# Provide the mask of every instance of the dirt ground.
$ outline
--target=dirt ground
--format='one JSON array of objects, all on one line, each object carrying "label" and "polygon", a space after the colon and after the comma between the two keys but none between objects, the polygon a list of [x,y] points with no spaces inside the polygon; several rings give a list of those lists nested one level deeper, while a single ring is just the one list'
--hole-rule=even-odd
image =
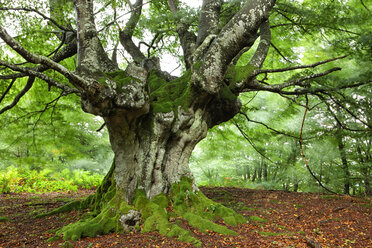
[{"label": "dirt ground", "polygon": [[[372,247],[372,218],[371,214],[372,204],[371,198],[365,198],[316,194],[312,193],[300,193],[232,188],[218,188],[204,187],[201,189],[205,195],[214,200],[234,209],[246,217],[249,222],[233,227],[229,227],[238,233],[238,236],[227,236],[211,232],[201,233],[183,222],[182,227],[191,230],[196,238],[202,241],[204,247],[296,247],[359,247],[363,248]],[[34,216],[60,206],[71,200],[85,197],[94,191],[80,191],[76,193],[20,194],[6,194],[0,195],[0,246],[5,248],[16,247],[119,247],[190,247],[190,244],[184,243],[162,236],[155,232],[142,234],[138,232],[120,234],[114,233],[93,238],[86,238],[73,242],[66,242],[59,240],[47,243],[47,239],[53,236],[53,230],[77,220],[82,213],[75,211],[43,218],[34,218]]]}]

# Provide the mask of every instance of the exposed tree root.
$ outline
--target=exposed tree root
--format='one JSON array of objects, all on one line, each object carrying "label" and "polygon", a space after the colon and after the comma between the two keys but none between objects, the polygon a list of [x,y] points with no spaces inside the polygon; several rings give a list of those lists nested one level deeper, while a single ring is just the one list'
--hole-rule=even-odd
[{"label": "exposed tree root", "polygon": [[123,200],[116,191],[114,184],[107,182],[113,182],[112,171],[105,179],[103,184],[98,188],[96,193],[84,200],[70,203],[55,210],[49,213],[41,215],[40,217],[57,213],[69,211],[75,209],[91,208],[93,211],[80,221],[70,224],[58,230],[55,235],[62,237],[65,240],[76,240],[82,237],[93,237],[99,234],[106,234],[110,232],[122,232],[136,229],[141,231],[142,233],[156,231],[168,237],[175,237],[183,242],[187,242],[195,246],[200,247],[201,241],[192,236],[191,232],[184,229],[174,223],[169,222],[170,218],[182,218],[195,228],[203,232],[212,231],[227,235],[237,235],[237,233],[224,226],[216,224],[212,220],[222,219],[227,225],[235,225],[246,222],[245,218],[234,211],[210,200],[201,192],[197,190],[193,190],[193,180],[185,177],[178,183],[173,184],[169,195],[161,194],[155,197],[151,201],[147,198],[145,192],[141,190],[137,190],[133,201],[130,205]]}]

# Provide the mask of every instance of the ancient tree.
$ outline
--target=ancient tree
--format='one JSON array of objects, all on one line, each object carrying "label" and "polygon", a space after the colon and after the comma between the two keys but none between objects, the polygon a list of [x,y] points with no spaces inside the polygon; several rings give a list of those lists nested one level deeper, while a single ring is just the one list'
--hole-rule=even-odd
[{"label": "ancient tree", "polygon": [[[27,64],[18,64],[1,59],[0,64],[9,71],[2,74],[0,79],[11,86],[17,79],[27,77],[27,83],[11,104],[1,108],[0,113],[10,110],[33,85],[36,78],[40,78],[51,87],[61,90],[63,94],[77,94],[81,99],[81,106],[84,111],[103,118],[109,133],[111,145],[115,155],[113,165],[96,194],[83,201],[67,205],[56,211],[91,207],[94,211],[90,218],[65,227],[58,232],[67,239],[135,228],[142,222],[144,231],[158,230],[163,234],[193,243],[200,244],[189,233],[168,220],[171,215],[181,216],[198,229],[207,229],[230,234],[235,233],[213,223],[211,219],[221,217],[228,224],[244,223],[244,218],[233,211],[211,201],[199,192],[188,166],[188,161],[195,145],[206,136],[208,129],[230,119],[239,112],[241,105],[238,97],[240,93],[252,91],[268,91],[288,95],[302,95],[319,93],[325,89],[311,87],[310,80],[340,69],[334,68],[273,84],[267,84],[265,80],[268,74],[282,71],[316,67],[330,61],[324,61],[310,65],[296,66],[283,69],[261,69],[267,55],[271,41],[269,16],[276,0],[253,0],[241,1],[203,0],[196,27],[186,20],[180,1],[175,0],[146,2],[142,0],[130,1],[110,1],[97,3],[101,9],[112,8],[109,14],[114,18],[107,26],[115,26],[117,41],[110,49],[102,41],[102,29],[98,29],[95,18],[98,12],[92,0],[73,0],[75,22],[68,22],[62,13],[69,10],[69,1],[50,0],[47,10],[18,6],[0,6],[2,11],[19,11],[36,15],[54,30],[60,44],[50,56],[30,52],[5,26],[0,26],[0,37],[7,46],[21,56]],[[160,59],[153,52],[164,34],[173,37],[182,49],[182,65],[184,69],[182,75],[177,77],[160,68]],[[168,30],[149,31],[151,42],[138,41],[138,25],[145,10],[150,12],[152,8],[161,8],[168,16]],[[125,67],[118,65],[118,46],[122,47],[128,56]],[[236,65],[241,55],[249,51],[255,47],[249,62],[244,65]],[[76,55],[76,69],[67,69],[61,62]],[[130,16],[124,23],[120,21],[120,14],[128,12]],[[65,80],[54,78],[55,74],[63,76]],[[150,9],[146,9],[146,5],[151,5]],[[147,27],[142,23],[141,28]]]}]

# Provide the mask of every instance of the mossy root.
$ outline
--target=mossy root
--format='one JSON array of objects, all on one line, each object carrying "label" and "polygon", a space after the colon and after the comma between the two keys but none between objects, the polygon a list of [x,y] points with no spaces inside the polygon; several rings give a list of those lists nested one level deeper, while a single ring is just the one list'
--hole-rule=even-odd
[{"label": "mossy root", "polygon": [[[185,220],[193,227],[203,232],[212,231],[226,235],[238,235],[235,231],[231,230],[225,226],[214,223],[213,220],[222,219],[227,225],[234,225],[247,222],[243,216],[228,208],[207,198],[202,192],[193,189],[193,180],[185,177],[178,183],[173,184],[169,195],[161,194],[155,197],[151,200],[147,198],[145,192],[141,190],[136,191],[132,204],[128,204],[120,198],[116,191],[109,187],[106,196],[100,197],[100,210],[91,216],[66,226],[58,230],[56,235],[62,236],[64,240],[76,240],[86,236],[93,237],[99,234],[105,234],[111,232],[122,232],[130,230],[141,230],[142,233],[156,231],[165,236],[189,243],[197,247],[201,247],[201,241],[194,237],[191,232],[182,228],[169,219],[180,218]],[[75,203],[71,206],[78,207],[83,207],[94,200],[90,199],[80,205]],[[103,203],[106,199],[110,199],[104,205]],[[140,221],[142,224],[142,230],[140,227]]]}]

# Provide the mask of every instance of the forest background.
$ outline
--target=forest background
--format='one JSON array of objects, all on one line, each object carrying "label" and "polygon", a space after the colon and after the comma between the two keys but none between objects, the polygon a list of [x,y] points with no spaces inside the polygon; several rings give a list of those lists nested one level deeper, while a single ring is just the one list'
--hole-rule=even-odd
[{"label": "forest background", "polygon": [[[371,73],[372,29],[371,6],[359,0],[347,1],[302,1],[301,6],[294,1],[280,1],[274,9],[271,18],[278,20],[285,19],[287,24],[272,27],[272,44],[263,68],[278,68],[317,62],[347,55],[345,58],[325,64],[323,69],[330,69],[336,66],[343,69],[315,80],[319,85],[338,86],[341,90],[325,98],[320,95],[289,97],[267,92],[250,92],[239,95],[244,107],[239,115],[209,131],[207,138],[199,143],[192,156],[190,165],[199,185],[228,186],[308,192],[327,192],[319,183],[334,192],[349,194],[371,194],[371,173],[372,169],[371,150],[372,139],[371,86]],[[66,190],[75,191],[79,188],[93,188],[98,186],[111,164],[113,155],[110,146],[106,129],[101,127],[103,120],[82,112],[78,96],[73,95],[63,96],[55,89],[49,89],[39,82],[9,112],[7,107],[25,84],[25,80],[7,91],[7,84],[0,83],[0,110],[0,192],[38,192]],[[274,82],[284,76],[293,78],[310,74],[310,70],[294,71],[270,75],[270,81]],[[47,44],[31,41],[23,40],[21,35],[18,40],[26,45],[38,44],[34,51],[47,50]],[[37,30],[41,23],[29,16],[24,28]],[[176,59],[180,48],[169,42],[167,46],[168,54]],[[18,59],[1,45],[0,52],[2,58]],[[342,90],[342,84],[360,83],[359,87]],[[238,63],[244,64],[253,56],[247,52]],[[191,17],[196,15],[198,9],[190,7],[186,9]],[[65,61],[65,67],[73,67],[75,62],[73,58]],[[319,182],[310,174],[303,159],[303,153],[313,174]],[[287,32],[286,39],[279,39],[277,33]],[[0,14],[20,15],[22,13],[1,11]],[[302,151],[298,142],[302,138]],[[161,22],[161,18],[157,17],[156,21]]]}]

